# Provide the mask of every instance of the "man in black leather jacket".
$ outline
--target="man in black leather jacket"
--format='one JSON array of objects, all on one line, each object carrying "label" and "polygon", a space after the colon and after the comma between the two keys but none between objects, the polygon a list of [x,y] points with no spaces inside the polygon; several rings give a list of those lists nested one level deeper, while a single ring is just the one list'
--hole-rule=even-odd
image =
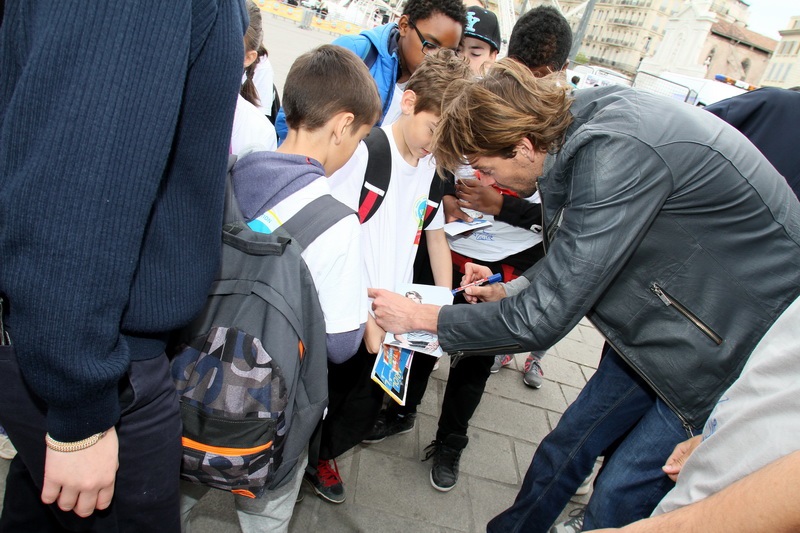
[{"label": "man in black leather jacket", "polygon": [[[488,531],[546,531],[604,448],[622,438],[612,462],[597,480],[596,492],[616,491],[621,498],[642,499],[636,485],[652,485],[670,448],[695,428],[702,426],[722,392],[735,380],[758,343],[800,293],[800,205],[782,177],[747,139],[699,109],[627,88],[612,87],[577,91],[572,99],[552,79],[534,80],[524,69],[502,60],[483,80],[445,97],[452,101],[436,132],[436,162],[448,168],[467,162],[502,185],[526,196],[538,186],[541,195],[548,254],[515,284],[466,289],[469,295],[494,302],[471,306],[406,306],[386,291],[371,291],[378,323],[390,332],[423,329],[438,332],[441,347],[449,353],[481,355],[550,348],[586,315],[614,348],[551,434],[540,445],[514,505],[489,523]],[[615,402],[628,403],[627,393],[653,396],[644,415],[615,412]],[[656,500],[638,510],[646,515],[670,485],[656,489]],[[593,523],[589,513],[583,528],[614,527],[622,523]],[[611,421],[614,431],[599,431]],[[632,457],[637,467],[624,468]]]}]

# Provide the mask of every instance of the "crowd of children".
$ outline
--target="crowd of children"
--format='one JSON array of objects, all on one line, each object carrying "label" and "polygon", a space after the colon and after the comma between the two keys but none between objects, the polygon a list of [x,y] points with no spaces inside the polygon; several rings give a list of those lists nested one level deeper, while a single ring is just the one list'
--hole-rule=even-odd
[{"label": "crowd of children", "polygon": [[[285,484],[256,498],[235,494],[236,511],[242,531],[286,531],[303,480],[325,501],[342,504],[347,494],[334,459],[360,443],[373,443],[411,430],[436,358],[427,356],[414,357],[406,405],[386,401],[385,393],[369,377],[386,335],[368,311],[367,287],[393,290],[411,281],[451,288],[460,284],[466,261],[487,265],[509,282],[542,257],[540,215],[537,195],[524,198],[481,181],[481,175],[467,166],[456,175],[438,173],[431,152],[434,133],[446,105],[443,95],[449,88],[473,82],[496,60],[502,44],[497,16],[480,6],[465,7],[461,0],[408,0],[398,21],[343,38],[298,57],[287,76],[281,108],[263,35],[260,8],[251,0],[246,1],[249,22],[244,35],[241,85],[233,119],[228,152],[238,158],[231,172],[230,185],[245,223],[256,232],[271,233],[317,199],[328,194],[354,211],[318,236],[301,254],[312,275],[322,311],[327,342],[328,380],[318,386],[328,390],[328,408],[309,447]],[[490,374],[508,363],[512,355],[453,359],[436,434],[428,447],[425,459],[433,459],[429,481],[438,491],[451,491],[458,479],[460,457],[468,441],[467,430]],[[181,529],[190,532],[192,511],[210,487],[181,482]],[[523,45],[516,47],[513,35],[509,52],[532,70],[558,71],[566,65],[561,46],[539,63],[528,61]],[[493,226],[456,237],[445,235],[444,222],[485,217]],[[540,352],[525,358],[525,383],[537,389],[541,384]],[[515,34],[531,31],[524,17],[515,28]],[[382,174],[380,187],[374,186],[376,167]]]}]

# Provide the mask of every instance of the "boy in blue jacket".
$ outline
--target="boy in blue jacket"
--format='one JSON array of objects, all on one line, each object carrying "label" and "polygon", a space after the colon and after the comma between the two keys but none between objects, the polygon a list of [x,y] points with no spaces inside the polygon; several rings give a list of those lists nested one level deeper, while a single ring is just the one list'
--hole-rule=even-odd
[{"label": "boy in blue jacket", "polygon": [[[406,83],[427,54],[439,48],[449,48],[455,51],[459,46],[466,21],[466,10],[461,0],[410,0],[405,4],[404,12],[398,21],[363,31],[357,35],[346,35],[338,38],[332,43],[349,49],[364,60],[377,84],[382,106],[380,125],[393,123],[401,113],[399,96],[404,92]],[[287,131],[284,112],[282,108],[276,120],[276,131],[281,141],[285,138]]]}]

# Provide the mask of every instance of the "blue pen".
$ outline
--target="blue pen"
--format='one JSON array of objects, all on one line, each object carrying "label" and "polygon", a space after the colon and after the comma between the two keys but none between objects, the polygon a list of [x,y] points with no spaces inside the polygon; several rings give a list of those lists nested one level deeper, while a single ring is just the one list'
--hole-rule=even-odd
[{"label": "blue pen", "polygon": [[498,273],[485,278],[480,279],[455,289],[451,291],[454,296],[468,287],[479,286],[485,284],[491,284],[502,281],[502,274]]}]

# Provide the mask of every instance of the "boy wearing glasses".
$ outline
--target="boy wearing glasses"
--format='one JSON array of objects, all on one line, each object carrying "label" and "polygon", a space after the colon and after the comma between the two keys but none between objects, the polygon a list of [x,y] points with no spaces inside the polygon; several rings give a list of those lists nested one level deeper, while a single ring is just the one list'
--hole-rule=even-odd
[{"label": "boy wearing glasses", "polygon": [[[364,61],[377,84],[382,103],[382,112],[379,125],[392,124],[401,114],[400,100],[409,79],[426,55],[440,48],[458,49],[466,19],[466,9],[461,0],[407,0],[403,14],[397,22],[393,22],[364,31],[359,34],[339,37],[333,43],[352,51]],[[284,114],[282,109],[276,120],[276,130],[280,139],[284,139],[287,131]]]}]

